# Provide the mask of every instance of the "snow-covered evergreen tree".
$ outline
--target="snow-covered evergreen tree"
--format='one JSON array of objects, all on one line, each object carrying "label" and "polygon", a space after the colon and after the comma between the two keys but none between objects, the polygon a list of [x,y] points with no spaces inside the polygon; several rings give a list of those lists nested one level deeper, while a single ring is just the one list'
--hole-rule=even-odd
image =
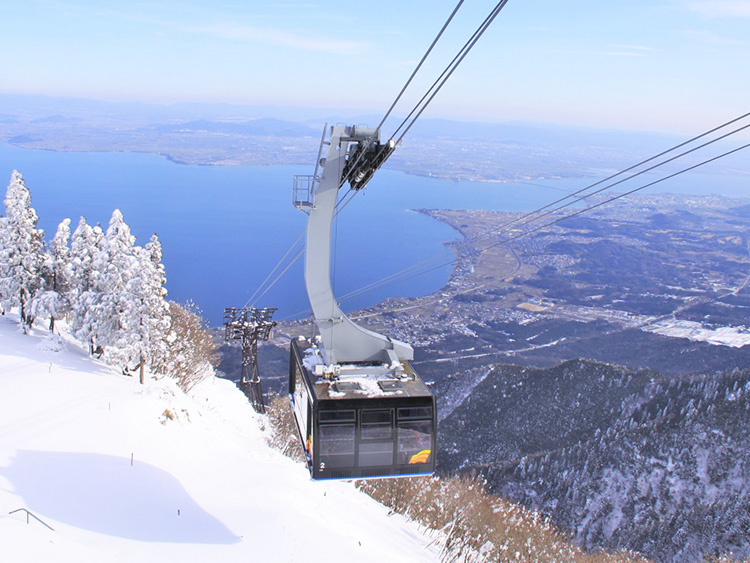
[{"label": "snow-covered evergreen tree", "polygon": [[160,242],[155,234],[144,248],[135,246],[135,240],[119,209],[113,212],[106,235],[99,226],[91,228],[83,216],[71,237],[70,220],[64,219],[45,253],[44,232],[36,227],[38,220],[22,176],[14,170],[5,199],[6,217],[0,216],[0,314],[13,307],[19,307],[24,331],[30,326],[35,316],[50,315],[50,329],[54,330],[55,320],[69,315],[72,333],[80,341],[88,344],[91,353],[103,355],[107,362],[121,367],[126,372],[140,367],[142,380],[145,366],[165,374],[170,371],[169,345],[176,337],[164,286],[166,280]]},{"label": "snow-covered evergreen tree", "polygon": [[138,362],[140,369],[141,383],[143,383],[144,369],[147,365],[161,370],[167,351],[167,334],[170,328],[169,306],[165,298],[167,293],[164,287],[166,279],[162,258],[162,250],[157,235],[153,235],[150,241],[145,247],[134,247],[134,254],[139,266],[130,282],[129,292],[133,299],[128,322],[129,332],[129,344],[138,351]]},{"label": "snow-covered evergreen tree", "polygon": [[[72,236],[71,243],[71,277],[70,290],[71,312],[71,329],[78,340],[89,344],[89,350],[92,355],[97,347],[96,338],[98,323],[98,307],[101,300],[101,293],[98,286],[98,282],[102,272],[95,268],[95,260],[104,241],[104,234],[99,226],[92,227],[87,224],[85,218],[81,217],[78,226]],[[103,261],[97,264],[104,267]]]},{"label": "snow-covered evergreen tree", "polygon": [[8,290],[7,285],[5,267],[7,260],[5,254],[5,250],[7,246],[8,232],[8,222],[5,216],[0,215],[0,314],[5,314],[5,309],[4,304],[6,301],[5,294]]},{"label": "snow-covered evergreen tree", "polygon": [[14,170],[6,193],[5,204],[7,212],[3,224],[3,240],[0,259],[0,298],[4,309],[19,307],[22,327],[26,330],[33,323],[33,315],[31,311],[31,302],[42,287],[41,269],[44,262],[44,232],[37,228],[38,217],[31,205],[31,196],[21,174]]},{"label": "snow-covered evergreen tree", "polygon": [[32,312],[35,317],[50,315],[50,332],[54,331],[55,320],[65,317],[71,310],[71,286],[72,262],[71,251],[68,245],[71,237],[70,224],[70,219],[64,219],[59,225],[54,237],[49,244],[42,270],[42,275],[44,283],[43,290],[32,300]]},{"label": "snow-covered evergreen tree", "polygon": [[138,364],[140,352],[134,332],[133,322],[135,317],[133,309],[137,307],[137,295],[133,278],[138,276],[139,262],[135,255],[134,245],[135,239],[119,210],[115,210],[112,215],[108,229],[93,263],[94,270],[98,272],[97,288],[101,295],[96,307],[95,315],[97,322],[96,338],[104,353],[105,359],[108,363],[121,366],[125,372]]},{"label": "snow-covered evergreen tree", "polygon": [[126,372],[140,367],[143,379],[143,369],[148,366],[166,373],[169,365],[168,350],[172,323],[167,302],[161,244],[155,234],[144,248],[135,246],[135,240],[119,209],[113,212],[106,234],[98,226],[91,228],[83,217],[71,237],[69,218],[60,224],[47,252],[44,248],[44,232],[36,227],[38,220],[22,176],[14,170],[5,200],[7,215],[0,218],[0,312],[19,306],[24,331],[31,325],[35,316],[49,315],[51,331],[56,319],[70,314],[72,332],[77,339],[88,344],[91,352],[103,354],[107,362],[119,366]]}]

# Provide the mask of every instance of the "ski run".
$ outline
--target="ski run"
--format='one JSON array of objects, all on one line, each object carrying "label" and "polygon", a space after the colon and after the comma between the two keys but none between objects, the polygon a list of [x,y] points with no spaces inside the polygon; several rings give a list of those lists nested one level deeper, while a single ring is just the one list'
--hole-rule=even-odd
[{"label": "ski run", "polygon": [[37,322],[28,335],[20,331],[18,315],[10,313],[0,318],[0,543],[4,560],[12,563],[50,561],[60,563],[177,561],[184,563],[213,561],[354,562],[414,562],[439,560],[439,548],[429,535],[355,489],[350,482],[312,482],[306,468],[270,448],[259,417],[234,383],[211,376],[186,396],[170,378],[149,377],[144,385],[91,358],[73,339],[51,334]]}]

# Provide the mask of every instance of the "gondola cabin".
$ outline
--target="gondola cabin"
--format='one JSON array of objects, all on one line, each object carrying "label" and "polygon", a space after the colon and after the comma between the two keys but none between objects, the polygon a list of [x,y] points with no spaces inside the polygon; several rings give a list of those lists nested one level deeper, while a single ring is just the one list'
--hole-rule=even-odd
[{"label": "gondola cabin", "polygon": [[[289,390],[295,419],[312,479],[345,479],[423,475],[431,474],[435,471],[436,410],[435,399],[427,387],[406,362],[402,362],[402,375],[396,378],[378,366],[349,366],[349,373],[323,374],[322,365],[316,363],[315,351],[308,342],[292,340],[290,356]],[[347,372],[347,366],[341,366],[341,372]]]}]

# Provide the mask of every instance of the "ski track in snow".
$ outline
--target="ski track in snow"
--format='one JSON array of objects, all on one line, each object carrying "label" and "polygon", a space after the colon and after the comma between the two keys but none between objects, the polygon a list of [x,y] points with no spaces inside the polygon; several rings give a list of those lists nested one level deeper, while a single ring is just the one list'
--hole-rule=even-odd
[{"label": "ski track in snow", "polygon": [[[214,378],[202,383],[192,396],[185,396],[171,380],[150,378],[144,386],[91,358],[73,341],[62,347],[47,345],[48,331],[36,327],[29,336],[19,333],[15,315],[0,316],[0,543],[4,560],[19,562],[53,561],[62,563],[179,561],[183,563],[214,561],[340,562],[422,562],[439,560],[438,548],[415,526],[358,491],[348,482],[312,482],[304,467],[269,448],[258,418],[244,396],[231,382]],[[22,513],[7,514],[23,506],[54,528],[54,532]],[[164,415],[167,408],[175,420]]]}]

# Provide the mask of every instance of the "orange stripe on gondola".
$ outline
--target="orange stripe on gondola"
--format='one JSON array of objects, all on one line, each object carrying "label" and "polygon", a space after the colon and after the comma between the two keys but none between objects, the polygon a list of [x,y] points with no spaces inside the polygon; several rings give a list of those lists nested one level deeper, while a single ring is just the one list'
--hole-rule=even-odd
[{"label": "orange stripe on gondola", "polygon": [[431,454],[431,450],[423,450],[418,453],[413,455],[410,459],[409,464],[427,463]]}]

